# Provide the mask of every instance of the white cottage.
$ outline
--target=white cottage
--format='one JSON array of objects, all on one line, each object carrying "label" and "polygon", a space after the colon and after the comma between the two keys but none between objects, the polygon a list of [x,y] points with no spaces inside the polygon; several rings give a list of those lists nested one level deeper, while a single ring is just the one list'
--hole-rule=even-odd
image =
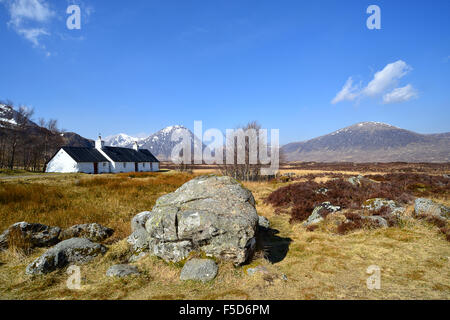
[{"label": "white cottage", "polygon": [[159,171],[159,162],[157,158],[153,156],[149,150],[145,149],[139,149],[138,145],[136,141],[132,149],[127,148],[111,147],[105,146],[103,141],[100,136],[95,143],[95,148],[77,147],[62,147],[51,159],[46,165],[45,172],[74,173],[78,172],[94,174],[107,173],[136,172],[152,172]]}]

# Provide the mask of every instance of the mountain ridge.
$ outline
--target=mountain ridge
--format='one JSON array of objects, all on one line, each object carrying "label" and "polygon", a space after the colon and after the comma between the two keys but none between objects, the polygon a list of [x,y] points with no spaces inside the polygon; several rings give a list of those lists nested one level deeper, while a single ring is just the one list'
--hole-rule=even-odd
[{"label": "mountain ridge", "polygon": [[288,161],[347,162],[394,162],[398,161],[413,162],[450,162],[450,133],[421,134],[380,122],[361,122],[315,138],[304,141],[286,144],[281,149]]}]

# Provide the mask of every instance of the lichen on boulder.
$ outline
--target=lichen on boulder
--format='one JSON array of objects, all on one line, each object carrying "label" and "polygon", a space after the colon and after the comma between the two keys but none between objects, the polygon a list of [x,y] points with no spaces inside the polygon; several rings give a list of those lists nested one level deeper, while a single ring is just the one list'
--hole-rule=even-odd
[{"label": "lichen on boulder", "polygon": [[65,240],[76,237],[80,238],[84,238],[88,239],[92,241],[99,242],[103,241],[110,237],[114,232],[114,230],[103,226],[97,223],[92,223],[90,224],[81,224],[72,226],[62,231],[60,235],[60,240]]}]

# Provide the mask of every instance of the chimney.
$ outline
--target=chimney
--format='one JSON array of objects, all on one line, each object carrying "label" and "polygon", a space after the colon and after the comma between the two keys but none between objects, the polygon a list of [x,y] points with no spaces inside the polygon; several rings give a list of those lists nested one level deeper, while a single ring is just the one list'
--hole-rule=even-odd
[{"label": "chimney", "polygon": [[98,138],[95,142],[95,148],[98,149],[103,149],[104,147],[104,142],[101,137],[101,136],[100,134]]},{"label": "chimney", "polygon": [[134,140],[133,149],[137,151],[139,150],[139,146],[136,140],[135,142]]}]

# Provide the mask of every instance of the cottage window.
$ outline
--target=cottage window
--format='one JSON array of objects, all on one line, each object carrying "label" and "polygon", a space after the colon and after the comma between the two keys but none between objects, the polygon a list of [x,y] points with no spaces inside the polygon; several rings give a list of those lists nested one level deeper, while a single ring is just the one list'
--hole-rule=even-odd
[{"label": "cottage window", "polygon": [[107,163],[103,163],[103,167],[106,167],[107,165]]},{"label": "cottage window", "polygon": [[123,163],[123,167],[126,168],[126,163]]},{"label": "cottage window", "polygon": [[146,163],[143,163],[143,167],[145,167]]}]

